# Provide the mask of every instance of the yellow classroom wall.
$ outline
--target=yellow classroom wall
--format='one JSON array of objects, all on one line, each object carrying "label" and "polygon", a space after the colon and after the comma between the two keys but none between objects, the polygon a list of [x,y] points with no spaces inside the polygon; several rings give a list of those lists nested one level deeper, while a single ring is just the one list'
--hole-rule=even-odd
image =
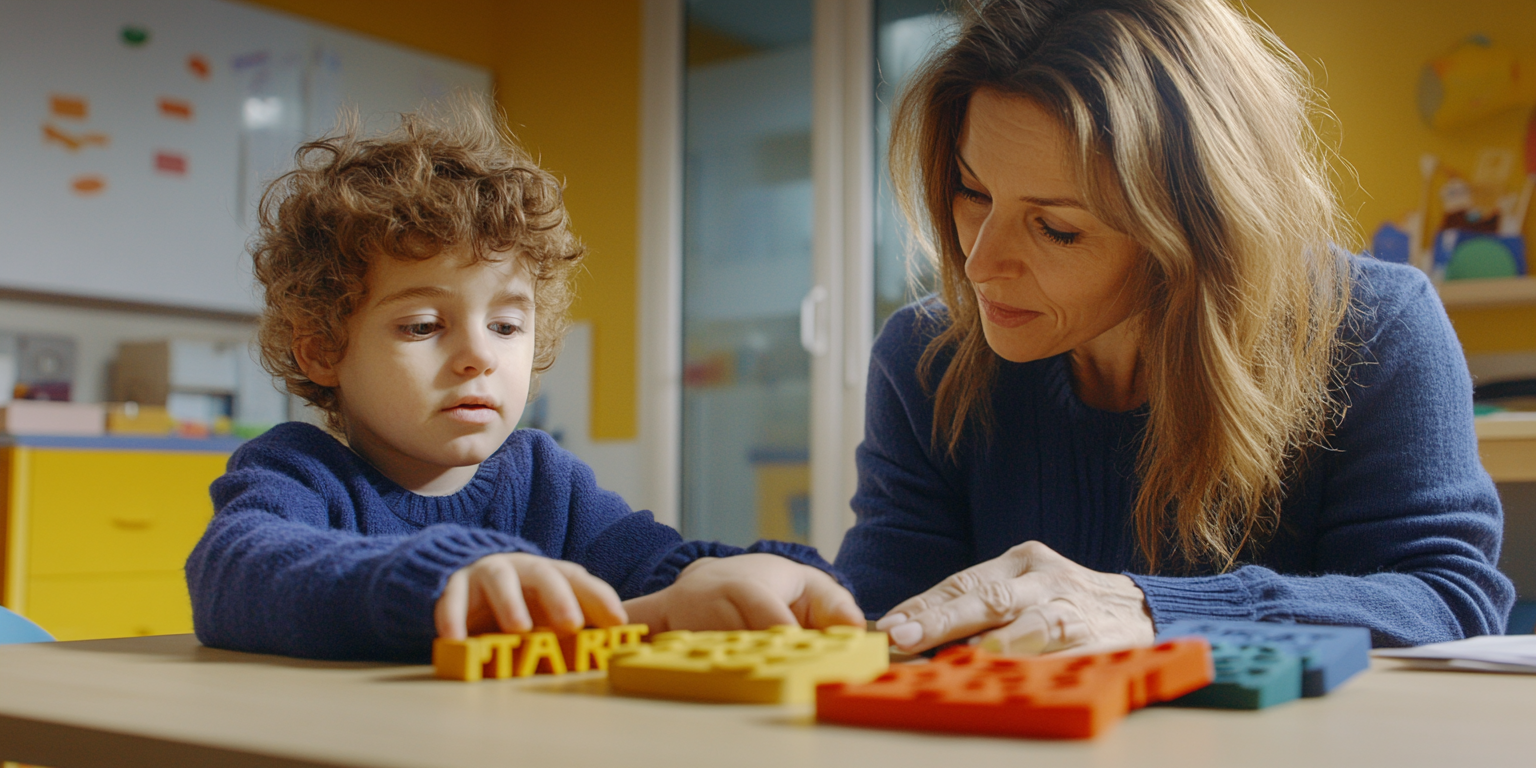
[{"label": "yellow classroom wall", "polygon": [[572,317],[593,324],[591,436],[594,440],[630,440],[637,435],[638,224],[640,0],[583,0],[574,3],[537,0],[281,0],[245,0],[250,2],[482,66],[492,70],[499,104],[506,111],[511,128],[550,172],[568,182],[567,203],[575,230],[590,250],[580,278]]},{"label": "yellow classroom wall", "polygon": [[[1422,187],[1418,158],[1432,152],[1448,165],[1470,175],[1479,151],[1488,146],[1514,150],[1517,162],[1513,191],[1523,179],[1524,137],[1529,109],[1512,110],[1456,131],[1433,131],[1419,118],[1416,87],[1424,63],[1473,33],[1482,33],[1536,64],[1536,3],[1531,0],[1249,0],[1246,5],[1308,64],[1343,130],[1333,136],[1341,154],[1358,175],[1358,182],[1343,172],[1337,180],[1346,210],[1358,221],[1362,245],[1381,222],[1399,219],[1418,205]],[[1536,350],[1536,307],[1457,310],[1450,314],[1468,353]],[[1526,227],[1527,243],[1536,243],[1536,216],[1531,216]]]}]

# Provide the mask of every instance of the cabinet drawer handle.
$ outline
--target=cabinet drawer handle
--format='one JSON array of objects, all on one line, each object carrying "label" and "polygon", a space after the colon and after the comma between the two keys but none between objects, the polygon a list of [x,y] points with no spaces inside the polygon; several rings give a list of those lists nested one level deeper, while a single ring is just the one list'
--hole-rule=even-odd
[{"label": "cabinet drawer handle", "polygon": [[151,520],[140,518],[126,518],[114,517],[110,521],[115,528],[126,531],[141,531],[148,530],[152,525]]}]

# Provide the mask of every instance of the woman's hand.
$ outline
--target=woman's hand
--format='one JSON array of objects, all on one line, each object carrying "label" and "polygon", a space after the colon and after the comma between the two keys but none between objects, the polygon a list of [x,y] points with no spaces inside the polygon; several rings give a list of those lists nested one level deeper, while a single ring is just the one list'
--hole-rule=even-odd
[{"label": "woman's hand", "polygon": [[671,587],[623,603],[631,622],[648,624],[652,634],[673,630],[710,630],[765,629],[783,624],[819,628],[834,625],[863,626],[865,620],[851,594],[825,572],[775,555],[756,553],[723,558],[701,558],[685,567]]},{"label": "woman's hand", "polygon": [[627,623],[624,608],[612,587],[577,564],[525,553],[500,553],[486,556],[452,574],[435,606],[435,622],[439,638],[462,640],[468,635],[500,631],[512,633],[526,632],[536,626],[549,627],[561,633],[573,633],[588,625],[603,627]]},{"label": "woman's hand", "polygon": [[917,652],[992,629],[980,638],[983,648],[999,653],[1031,654],[1070,649],[1095,651],[1150,645],[1156,634],[1144,593],[1127,576],[1097,572],[1074,563],[1043,544],[1033,541],[1019,545],[998,557],[955,574],[924,593],[897,605],[875,627],[889,632],[892,642],[904,651]]}]

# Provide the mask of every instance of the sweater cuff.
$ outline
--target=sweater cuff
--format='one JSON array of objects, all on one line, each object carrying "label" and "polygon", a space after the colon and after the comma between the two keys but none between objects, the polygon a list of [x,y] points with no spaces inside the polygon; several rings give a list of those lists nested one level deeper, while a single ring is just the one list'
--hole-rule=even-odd
[{"label": "sweater cuff", "polygon": [[857,597],[850,582],[818,553],[815,548],[802,544],[771,540],[760,540],[745,550],[749,553],[762,553],[778,555],[797,563],[821,570],[834,578],[837,583]]},{"label": "sweater cuff", "polygon": [[519,552],[542,555],[538,547],[530,542],[498,531],[454,525],[435,525],[425,529],[403,541],[397,554],[381,566],[369,593],[375,600],[368,614],[375,633],[386,646],[400,653],[416,656],[427,651],[436,635],[434,616],[436,602],[451,574],[488,555],[506,552]]},{"label": "sweater cuff", "polygon": [[1151,611],[1155,628],[1159,629],[1172,622],[1189,619],[1254,620],[1254,603],[1249,591],[1239,578],[1232,574],[1198,577],[1153,576],[1124,573],[1142,590]]},{"label": "sweater cuff", "polygon": [[640,590],[640,595],[648,595],[672,585],[681,572],[696,560],[707,557],[727,557],[747,553],[741,548],[716,542],[698,541],[687,541],[676,546],[661,559],[652,570]]}]

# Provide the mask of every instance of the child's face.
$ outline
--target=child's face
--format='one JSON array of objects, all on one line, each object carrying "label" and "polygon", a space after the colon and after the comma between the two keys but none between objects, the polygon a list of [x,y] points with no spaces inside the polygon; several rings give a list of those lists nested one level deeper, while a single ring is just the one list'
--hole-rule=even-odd
[{"label": "child's face", "polygon": [[328,367],[336,383],[316,382],[338,388],[341,413],[351,447],[387,476],[409,490],[432,494],[451,493],[469,481],[479,463],[492,454],[515,428],[527,399],[534,351],[533,283],[517,258],[470,264],[463,249],[452,249],[420,263],[381,257],[369,267],[365,305],[348,319],[348,345],[342,360]]}]

